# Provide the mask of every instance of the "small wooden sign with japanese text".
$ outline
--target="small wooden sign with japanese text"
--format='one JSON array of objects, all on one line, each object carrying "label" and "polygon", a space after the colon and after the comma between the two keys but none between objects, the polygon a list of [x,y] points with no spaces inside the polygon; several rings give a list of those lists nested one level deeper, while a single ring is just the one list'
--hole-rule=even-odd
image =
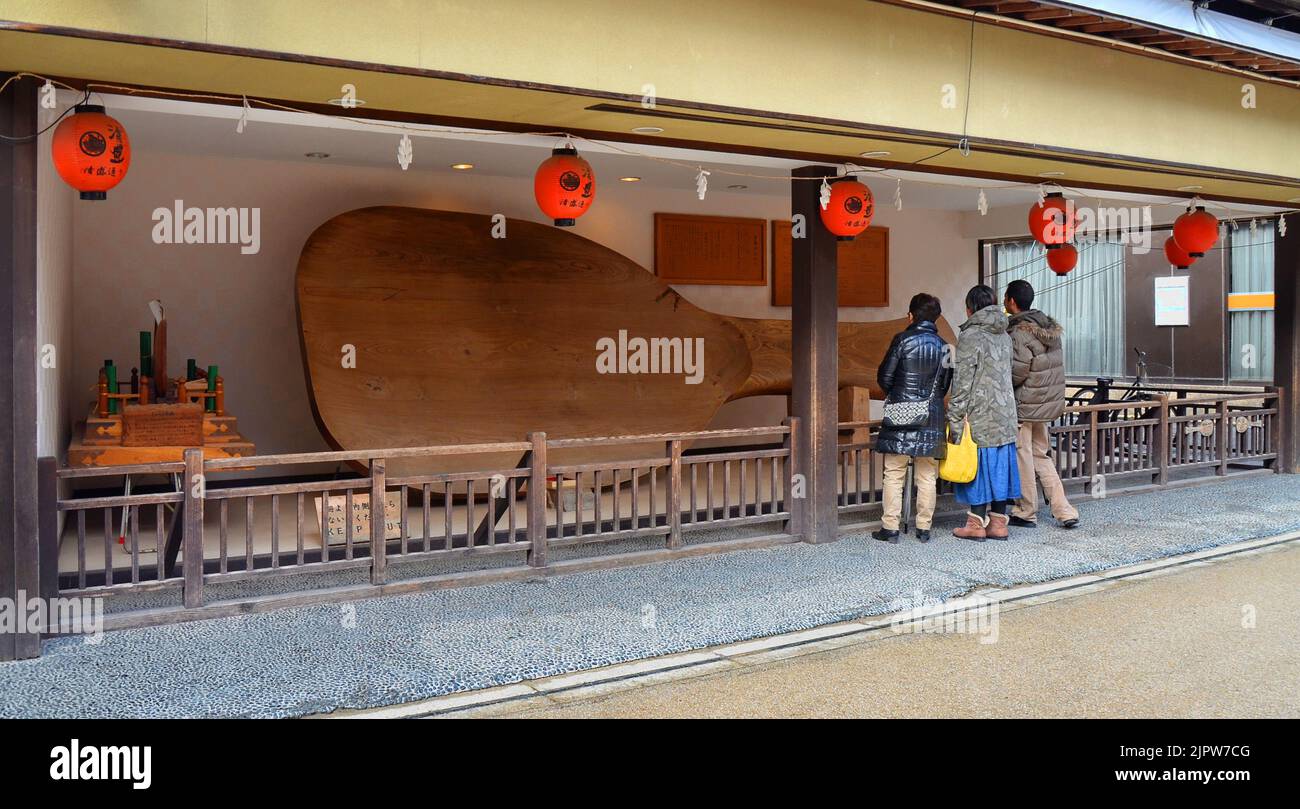
[{"label": "small wooden sign with japanese text", "polygon": [[[346,542],[347,520],[347,495],[331,495],[328,499],[328,512],[326,516],[326,533],[329,544],[342,544]],[[353,493],[351,507],[352,537],[354,544],[370,542],[371,520],[371,506],[369,494]],[[400,522],[402,506],[398,492],[387,492],[385,498],[385,539],[398,539],[401,534],[401,526]],[[320,517],[322,497],[314,497],[318,522]]]}]

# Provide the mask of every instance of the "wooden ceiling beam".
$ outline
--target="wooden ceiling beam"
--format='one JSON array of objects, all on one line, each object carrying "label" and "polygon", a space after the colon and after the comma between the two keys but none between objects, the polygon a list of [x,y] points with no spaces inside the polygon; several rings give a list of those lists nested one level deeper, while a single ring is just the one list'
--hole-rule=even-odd
[{"label": "wooden ceiling beam", "polygon": [[1134,26],[1125,30],[1118,30],[1110,34],[1113,37],[1123,39],[1132,39],[1140,37],[1157,36],[1161,34],[1161,32],[1142,26]]},{"label": "wooden ceiling beam", "polygon": [[1058,27],[1064,27],[1071,28],[1103,22],[1102,16],[1087,14],[1089,15],[1077,15],[1057,21],[1053,24]]},{"label": "wooden ceiling beam", "polygon": [[1163,45],[1170,43],[1185,41],[1185,37],[1175,34],[1155,33],[1149,36],[1137,37],[1130,40],[1136,44],[1145,45]]},{"label": "wooden ceiling beam", "polygon": [[1185,51],[1186,54],[1197,57],[1218,57],[1235,55],[1241,52],[1233,48],[1222,46],[1206,46]]},{"label": "wooden ceiling beam", "polygon": [[1004,2],[996,5],[994,9],[995,13],[1002,15],[1016,14],[1038,10],[1042,8],[1037,2]]},{"label": "wooden ceiling beam", "polygon": [[1113,32],[1132,28],[1132,24],[1122,21],[1106,21],[1100,23],[1082,26],[1082,30],[1087,33],[1098,33]]},{"label": "wooden ceiling beam", "polygon": [[1074,14],[1067,9],[1057,8],[1041,8],[1022,14],[1022,18],[1029,21],[1048,21],[1070,17]]}]

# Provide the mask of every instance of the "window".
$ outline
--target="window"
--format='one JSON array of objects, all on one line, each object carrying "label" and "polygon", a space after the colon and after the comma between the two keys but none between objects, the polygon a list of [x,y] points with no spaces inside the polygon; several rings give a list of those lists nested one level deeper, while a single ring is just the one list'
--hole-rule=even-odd
[{"label": "window", "polygon": [[997,243],[992,252],[994,274],[989,284],[1001,295],[1010,281],[1026,279],[1036,290],[1035,306],[1060,322],[1064,329],[1063,348],[1066,374],[1071,377],[1123,376],[1125,372],[1124,288],[1125,246],[1115,242],[1103,241],[1078,244],[1079,258],[1076,268],[1064,277],[1058,277],[1047,268],[1045,247],[1032,240]]},{"label": "window", "polygon": [[1274,351],[1274,298],[1273,273],[1275,224],[1268,220],[1251,229],[1243,225],[1230,232],[1229,269],[1230,283],[1228,301],[1230,337],[1229,376],[1231,380],[1252,381],[1271,381],[1273,377]]}]

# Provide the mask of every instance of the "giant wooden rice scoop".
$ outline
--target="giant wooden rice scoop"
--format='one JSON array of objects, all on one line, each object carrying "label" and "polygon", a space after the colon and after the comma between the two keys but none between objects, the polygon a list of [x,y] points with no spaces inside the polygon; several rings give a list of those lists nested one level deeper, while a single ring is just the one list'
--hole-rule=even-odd
[{"label": "giant wooden rice scoop", "polygon": [[[505,238],[493,238],[489,216],[399,207],[375,207],[346,212],[326,222],[308,238],[297,271],[298,309],[311,395],[320,425],[331,442],[347,450],[521,440],[531,431],[545,431],[552,438],[705,430],[723,402],[744,396],[790,392],[790,322],[733,318],[702,311],[628,258],[564,229],[509,219]],[[840,384],[875,388],[876,365],[903,321],[840,324]],[[606,373],[598,358],[634,360],[635,338],[679,338],[678,347],[702,346],[702,367],[693,376],[685,366],[658,369],[659,373]],[[555,452],[560,463],[635,456],[624,448]],[[464,457],[390,464],[400,473],[464,468]],[[519,457],[478,457],[478,468],[513,466]],[[658,456],[661,445],[632,449]]]}]

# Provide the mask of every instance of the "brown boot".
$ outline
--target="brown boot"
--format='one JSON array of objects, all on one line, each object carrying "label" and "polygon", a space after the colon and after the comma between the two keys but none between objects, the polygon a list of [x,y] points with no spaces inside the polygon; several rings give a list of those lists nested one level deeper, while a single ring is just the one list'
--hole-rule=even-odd
[{"label": "brown boot", "polygon": [[989,515],[989,524],[986,530],[986,536],[991,539],[1007,541],[1009,535],[1008,526],[1009,519],[1007,515],[991,512]]},{"label": "brown boot", "polygon": [[965,526],[953,530],[954,536],[975,541],[984,542],[987,535],[986,530],[987,523],[985,519],[971,512],[968,512],[967,519]]}]

